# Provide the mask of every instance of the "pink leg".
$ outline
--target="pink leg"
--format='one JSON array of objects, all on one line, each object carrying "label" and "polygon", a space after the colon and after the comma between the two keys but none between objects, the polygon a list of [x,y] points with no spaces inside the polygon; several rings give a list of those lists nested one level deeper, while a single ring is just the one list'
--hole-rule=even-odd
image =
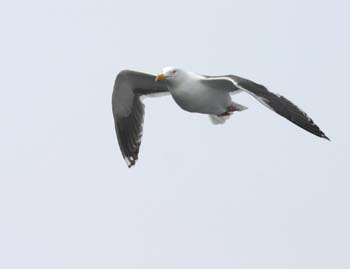
[{"label": "pink leg", "polygon": [[232,112],[239,111],[239,109],[233,105],[231,105],[227,107],[227,111],[217,116],[230,116],[232,114],[234,113]]},{"label": "pink leg", "polygon": [[224,113],[217,115],[220,116],[229,116],[232,114],[229,112],[224,112]]},{"label": "pink leg", "polygon": [[227,112],[232,112],[239,111],[239,109],[233,105],[231,105],[227,107]]}]

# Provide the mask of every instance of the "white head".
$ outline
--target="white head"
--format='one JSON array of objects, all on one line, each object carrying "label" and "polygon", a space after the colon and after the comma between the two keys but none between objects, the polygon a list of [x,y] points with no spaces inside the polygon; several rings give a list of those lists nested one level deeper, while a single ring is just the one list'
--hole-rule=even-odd
[{"label": "white head", "polygon": [[164,69],[163,67],[162,73],[158,74],[156,77],[155,81],[167,80],[168,81],[174,81],[176,80],[184,74],[184,71],[180,69],[173,67],[165,67]]}]

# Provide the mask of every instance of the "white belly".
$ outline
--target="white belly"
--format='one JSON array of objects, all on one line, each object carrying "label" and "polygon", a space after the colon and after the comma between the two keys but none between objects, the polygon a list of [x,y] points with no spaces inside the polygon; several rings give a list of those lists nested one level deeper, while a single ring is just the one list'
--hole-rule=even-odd
[{"label": "white belly", "polygon": [[170,91],[173,98],[178,105],[183,109],[190,112],[195,112],[199,113],[208,114],[218,115],[226,112],[228,106],[230,106],[232,102],[231,98],[228,92],[221,90],[214,89],[210,88],[200,87],[202,88],[182,88],[174,89]]}]

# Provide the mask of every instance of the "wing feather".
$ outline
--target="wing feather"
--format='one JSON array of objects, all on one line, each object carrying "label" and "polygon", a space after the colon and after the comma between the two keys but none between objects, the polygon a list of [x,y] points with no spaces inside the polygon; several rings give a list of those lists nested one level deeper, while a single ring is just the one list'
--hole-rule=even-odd
[{"label": "wing feather", "polygon": [[127,70],[122,70],[117,76],[114,86],[112,97],[112,106],[116,132],[119,145],[122,155],[129,167],[134,166],[138,158],[138,157],[142,136],[144,117],[144,105],[142,102],[140,97],[149,95],[150,96],[156,96],[160,94],[168,93],[168,89],[163,81],[155,82],[155,76],[153,75]]},{"label": "wing feather", "polygon": [[[270,91],[264,86],[256,83],[247,79],[242,78],[234,75],[227,75],[225,76],[216,76],[214,77],[206,76],[206,79],[212,83],[217,81],[221,81],[220,83],[225,86],[227,90],[233,91],[242,90],[246,92],[254,97],[260,102],[267,107],[298,126],[311,133],[317,136],[330,140],[318,126],[314,122],[306,113],[285,97]],[[229,81],[233,84],[229,87],[227,83]],[[223,82],[226,81],[226,84]]]}]

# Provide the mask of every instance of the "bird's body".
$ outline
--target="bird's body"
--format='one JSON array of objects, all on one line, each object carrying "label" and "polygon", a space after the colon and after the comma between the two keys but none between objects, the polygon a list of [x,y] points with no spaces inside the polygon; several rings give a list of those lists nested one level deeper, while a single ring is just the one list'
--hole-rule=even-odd
[{"label": "bird's body", "polygon": [[323,138],[329,139],[311,119],[308,115],[287,99],[282,96],[268,91],[264,86],[243,78],[234,75],[218,76],[205,76],[170,67],[163,68],[163,73],[157,76],[128,70],[121,71],[118,75],[115,84],[112,99],[113,112],[118,140],[122,154],[129,167],[135,164],[138,157],[139,149],[141,142],[144,111],[144,106],[140,98],[143,96],[151,96],[161,94],[171,94],[175,102],[183,109],[189,112],[208,114],[214,124],[223,123],[234,111],[244,111],[246,107],[234,102],[231,98],[231,94],[243,91],[255,97],[258,101],[295,124],[313,134]]},{"label": "bird's body", "polygon": [[175,83],[167,82],[168,89],[174,100],[181,108],[189,112],[193,112],[212,115],[218,115],[222,114],[226,112],[228,107],[232,105],[232,100],[230,94],[228,90],[215,88],[210,85],[203,83],[202,81],[205,77],[192,73],[188,73],[183,75],[179,84]]}]

